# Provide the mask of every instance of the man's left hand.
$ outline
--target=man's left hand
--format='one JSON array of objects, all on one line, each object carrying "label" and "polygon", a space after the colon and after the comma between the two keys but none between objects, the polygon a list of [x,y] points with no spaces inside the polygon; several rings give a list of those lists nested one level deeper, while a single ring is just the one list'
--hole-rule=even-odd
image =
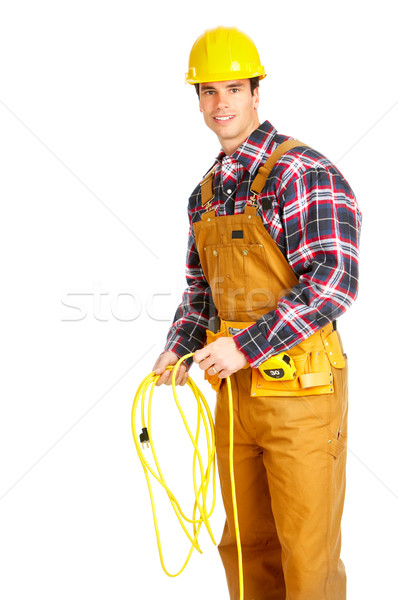
[{"label": "man's left hand", "polygon": [[217,373],[220,378],[224,378],[245,367],[249,363],[243,353],[239,350],[232,337],[221,337],[194,353],[193,358],[194,362],[198,364],[201,369],[208,370],[210,375],[214,375]]}]

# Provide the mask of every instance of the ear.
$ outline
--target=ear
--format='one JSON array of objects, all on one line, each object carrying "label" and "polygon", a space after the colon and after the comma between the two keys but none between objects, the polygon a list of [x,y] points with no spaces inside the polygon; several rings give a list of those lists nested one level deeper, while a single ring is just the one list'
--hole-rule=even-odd
[{"label": "ear", "polygon": [[253,99],[254,105],[252,106],[256,109],[258,108],[259,104],[259,87],[258,87],[254,89],[253,94]]}]

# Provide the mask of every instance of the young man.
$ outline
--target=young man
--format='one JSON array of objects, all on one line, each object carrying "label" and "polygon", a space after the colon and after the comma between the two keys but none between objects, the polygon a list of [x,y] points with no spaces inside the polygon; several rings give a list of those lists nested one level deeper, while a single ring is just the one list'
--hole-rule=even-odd
[{"label": "young man", "polygon": [[[219,550],[225,569],[231,599],[239,599],[238,568],[228,462],[228,401],[224,377],[231,376],[234,407],[234,461],[237,501],[242,546],[245,595],[246,600],[343,600],[346,596],[345,568],[340,558],[340,526],[344,500],[347,422],[347,366],[335,322],[357,296],[359,234],[361,218],[354,194],[338,169],[324,156],[300,142],[278,133],[268,121],[260,124],[257,111],[259,103],[258,81],[266,76],[255,47],[249,37],[235,28],[218,27],[201,35],[192,48],[186,81],[197,86],[200,108],[207,126],[217,135],[222,149],[210,171],[191,196],[188,209],[190,224],[187,260],[187,289],[178,308],[164,349],[153,369],[159,376],[158,384],[170,384],[170,372],[165,369],[187,353],[194,352],[194,360],[206,373],[206,378],[218,389],[215,420],[218,467],[227,519]],[[186,366],[180,366],[176,382],[184,385],[188,376]]]}]

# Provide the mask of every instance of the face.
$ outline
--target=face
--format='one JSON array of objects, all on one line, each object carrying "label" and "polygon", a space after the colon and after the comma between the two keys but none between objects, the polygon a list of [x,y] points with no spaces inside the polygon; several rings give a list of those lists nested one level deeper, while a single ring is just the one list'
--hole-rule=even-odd
[{"label": "face", "polygon": [[257,110],[259,102],[259,89],[255,88],[253,96],[250,89],[250,83],[248,79],[232,81],[201,83],[199,87],[199,106],[207,125],[217,136],[223,149],[228,155],[233,153],[239,146],[259,125]]}]

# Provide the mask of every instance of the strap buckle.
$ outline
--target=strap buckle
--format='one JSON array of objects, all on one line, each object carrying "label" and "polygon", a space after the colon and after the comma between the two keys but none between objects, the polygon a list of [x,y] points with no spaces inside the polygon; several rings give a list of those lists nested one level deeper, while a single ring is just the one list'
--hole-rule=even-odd
[{"label": "strap buckle", "polygon": [[202,215],[203,215],[213,210],[213,201],[214,197],[213,197],[205,203],[202,207],[203,211]]},{"label": "strap buckle", "polygon": [[256,207],[254,208],[259,209],[259,194],[251,190],[251,197],[247,200],[246,205]]}]

